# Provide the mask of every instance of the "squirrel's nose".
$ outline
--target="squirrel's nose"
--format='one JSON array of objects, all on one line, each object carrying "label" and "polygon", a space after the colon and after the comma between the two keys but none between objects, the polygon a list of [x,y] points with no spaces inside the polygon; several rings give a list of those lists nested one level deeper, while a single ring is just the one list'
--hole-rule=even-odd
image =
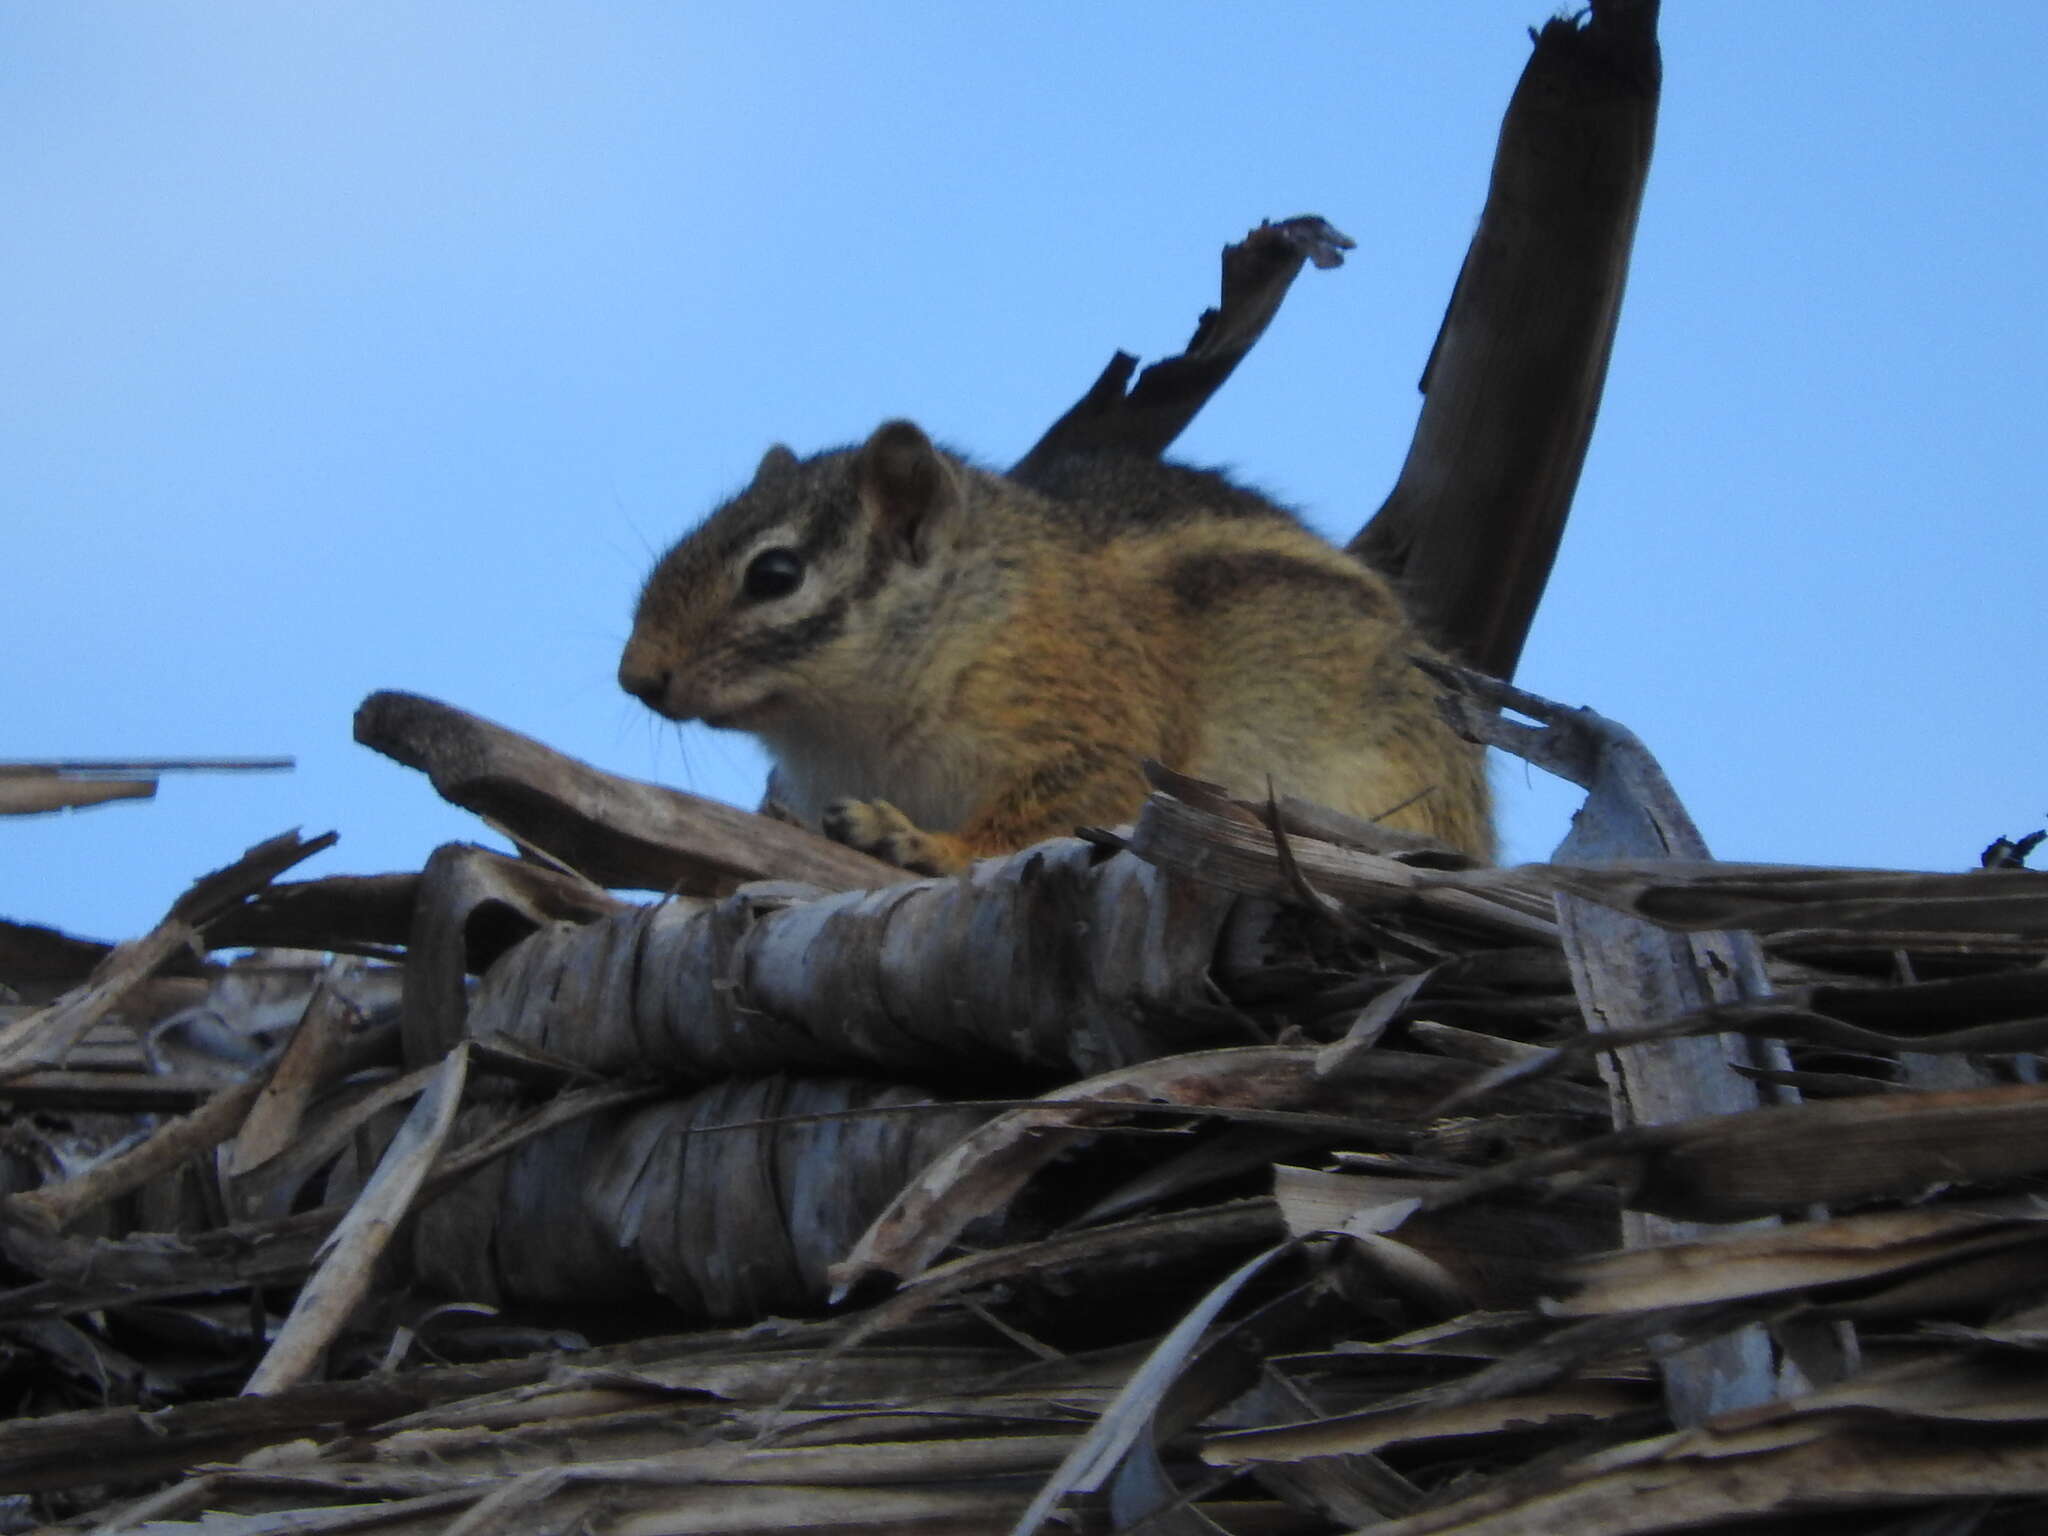
[{"label": "squirrel's nose", "polygon": [[672,674],[667,668],[641,662],[629,657],[621,661],[618,671],[618,680],[622,689],[658,712],[669,689]]}]

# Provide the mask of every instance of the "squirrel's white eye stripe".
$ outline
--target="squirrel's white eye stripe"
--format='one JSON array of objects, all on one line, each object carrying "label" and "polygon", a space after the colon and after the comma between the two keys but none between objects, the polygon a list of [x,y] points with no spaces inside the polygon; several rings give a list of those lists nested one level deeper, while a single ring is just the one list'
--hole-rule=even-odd
[{"label": "squirrel's white eye stripe", "polygon": [[804,543],[804,531],[801,526],[783,522],[766,530],[739,546],[733,556],[734,567],[744,572],[762,553],[774,549],[800,551]]}]

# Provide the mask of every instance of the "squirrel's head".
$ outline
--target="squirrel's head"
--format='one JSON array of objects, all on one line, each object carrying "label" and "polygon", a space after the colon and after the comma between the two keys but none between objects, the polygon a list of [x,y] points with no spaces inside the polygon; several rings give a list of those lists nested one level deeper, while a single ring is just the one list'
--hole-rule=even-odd
[{"label": "squirrel's head", "polygon": [[903,603],[879,603],[886,593],[914,603],[917,590],[930,588],[962,527],[966,488],[960,469],[912,423],[898,420],[881,425],[861,447],[800,459],[779,444],[766,452],[752,482],[661,558],[644,586],[618,672],[621,687],[670,719],[757,730],[782,713],[832,708],[861,693],[903,621]]}]

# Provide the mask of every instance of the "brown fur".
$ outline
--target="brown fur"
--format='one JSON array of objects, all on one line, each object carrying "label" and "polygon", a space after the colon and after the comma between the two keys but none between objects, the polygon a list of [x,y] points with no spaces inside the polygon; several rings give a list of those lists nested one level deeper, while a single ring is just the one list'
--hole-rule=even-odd
[{"label": "brown fur", "polygon": [[[1144,800],[1144,757],[1257,796],[1268,786],[1437,838],[1482,858],[1492,853],[1489,801],[1478,752],[1440,721],[1430,683],[1409,659],[1425,650],[1385,581],[1257,496],[1210,474],[1137,460],[1069,463],[1041,478],[1045,494],[942,455],[911,424],[887,423],[861,448],[801,460],[772,449],[752,485],[671,550],[649,578],[620,668],[621,685],[673,719],[704,718],[754,732],[777,758],[778,797],[804,822],[907,867],[939,873],[1085,825],[1129,821]],[[796,588],[773,591],[793,560],[803,573]]]}]

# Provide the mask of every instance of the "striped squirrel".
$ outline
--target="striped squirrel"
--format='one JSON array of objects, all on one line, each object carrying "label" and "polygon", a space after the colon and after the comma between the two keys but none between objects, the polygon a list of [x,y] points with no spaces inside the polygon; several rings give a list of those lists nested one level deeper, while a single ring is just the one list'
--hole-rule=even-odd
[{"label": "striped squirrel", "polygon": [[618,671],[620,686],[666,717],[749,731],[776,761],[776,799],[808,826],[911,870],[940,874],[1084,825],[1132,820],[1145,798],[1144,757],[1260,798],[1268,786],[1490,857],[1493,837],[1480,753],[1440,720],[1430,683],[1409,658],[1425,649],[1385,580],[1266,500],[1213,473],[1132,457],[1071,458],[1022,482],[976,469],[935,447],[914,424],[889,421],[860,446],[801,459],[779,444],[766,453],[751,484],[666,553],[646,581]]}]

